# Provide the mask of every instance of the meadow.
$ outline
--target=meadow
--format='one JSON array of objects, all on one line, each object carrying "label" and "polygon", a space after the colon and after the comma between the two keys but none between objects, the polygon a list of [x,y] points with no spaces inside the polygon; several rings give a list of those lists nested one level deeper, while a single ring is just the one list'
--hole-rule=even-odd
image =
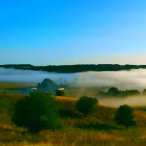
[{"label": "meadow", "polygon": [[[63,146],[119,146],[146,146],[146,114],[144,108],[135,108],[134,114],[137,123],[137,127],[132,127],[127,129],[121,126],[117,126],[113,120],[114,115],[117,108],[103,105],[99,105],[97,112],[93,114],[86,117],[81,116],[75,109],[75,105],[77,101],[77,98],[65,97],[56,96],[56,100],[60,102],[62,105],[60,112],[61,122],[63,126],[60,130],[43,130],[36,134],[29,133],[26,128],[20,127],[16,127],[12,122],[10,115],[13,114],[13,105],[20,99],[25,98],[25,95],[10,94],[6,93],[1,93],[0,96],[1,101],[0,104],[0,145],[5,146]],[[10,114],[8,114],[6,109],[10,107]]]},{"label": "meadow", "polygon": [[31,86],[35,86],[38,84],[34,83],[22,83],[8,82],[1,82],[0,85],[1,90],[2,89],[6,89],[19,88],[23,88]]}]

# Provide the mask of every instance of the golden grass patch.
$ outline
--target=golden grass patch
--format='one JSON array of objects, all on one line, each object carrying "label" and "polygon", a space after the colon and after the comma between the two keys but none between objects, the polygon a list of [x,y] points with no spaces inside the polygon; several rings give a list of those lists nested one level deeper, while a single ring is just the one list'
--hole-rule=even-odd
[{"label": "golden grass patch", "polygon": [[32,144],[27,142],[14,142],[12,143],[0,143],[0,146],[58,146],[60,145],[56,145],[48,143],[42,143],[44,142],[36,144]]},{"label": "golden grass patch", "polygon": [[75,102],[79,99],[77,98],[69,97],[61,96],[56,96],[56,100],[61,101],[71,101]]}]

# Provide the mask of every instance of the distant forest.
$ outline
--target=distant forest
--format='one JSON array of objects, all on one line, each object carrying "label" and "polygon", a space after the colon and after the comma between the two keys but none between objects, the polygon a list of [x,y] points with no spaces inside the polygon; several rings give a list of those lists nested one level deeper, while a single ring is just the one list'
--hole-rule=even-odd
[{"label": "distant forest", "polygon": [[0,65],[0,67],[6,68],[10,68],[26,70],[44,71],[52,72],[63,73],[75,73],[79,72],[94,71],[118,71],[123,70],[140,69],[146,69],[146,65],[133,65],[125,64],[127,65],[111,64],[97,64],[99,65],[93,64],[85,64],[69,65],[56,65],[40,66],[35,66],[28,64],[10,64],[6,65]]}]

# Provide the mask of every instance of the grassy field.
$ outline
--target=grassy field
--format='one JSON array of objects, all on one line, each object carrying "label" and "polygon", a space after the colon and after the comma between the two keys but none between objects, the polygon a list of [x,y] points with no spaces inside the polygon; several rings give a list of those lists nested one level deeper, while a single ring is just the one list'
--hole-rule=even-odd
[{"label": "grassy field", "polygon": [[68,101],[75,102],[79,99],[77,98],[69,97],[63,96],[65,97],[61,96],[57,96],[56,99],[56,100],[60,101],[64,102],[62,101]]},{"label": "grassy field", "polygon": [[[4,114],[0,113],[0,145],[5,146],[146,146],[146,115],[145,111],[139,109],[134,111],[136,121],[138,126],[134,128],[125,129],[125,127],[118,126],[114,123],[113,119],[115,112],[117,108],[100,105],[97,112],[92,115],[86,117],[82,117],[75,109],[75,105],[77,100],[76,98],[65,97],[61,97],[57,96],[55,99],[62,103],[62,107],[60,111],[61,119],[61,123],[63,124],[63,128],[59,130],[53,131],[46,130],[42,131],[37,134],[32,134],[27,132],[27,129],[21,128],[22,127],[17,127],[11,123],[11,119]],[[1,101],[5,98],[19,99],[25,97],[24,95],[6,94],[0,94]]]},{"label": "grassy field", "polygon": [[2,89],[15,88],[23,88],[31,86],[35,86],[38,84],[34,83],[13,83],[9,82],[11,83],[5,82],[1,82],[0,85],[1,90]]},{"label": "grassy field", "polygon": [[146,144],[146,140],[145,142],[146,136],[146,129],[144,128],[134,128],[126,130],[125,129],[117,130],[106,131],[90,130],[81,129],[73,128],[69,128],[61,130],[53,131],[41,131],[41,132],[37,134],[33,134],[29,133],[23,134],[20,130],[12,129],[6,129],[9,127],[5,127],[5,129],[1,130],[0,133],[0,141],[1,139],[0,145],[5,146],[145,146]]},{"label": "grassy field", "polygon": [[[81,145],[86,146],[145,146],[146,142],[144,141],[146,134],[145,135],[145,130],[137,129],[137,130],[117,131],[105,132],[91,131],[81,130],[63,131],[58,131],[54,132],[48,131],[41,131],[39,134],[35,135],[26,134],[24,138],[24,136],[19,136],[17,134],[13,134],[13,138],[14,136],[16,139],[16,135],[17,135],[19,140],[20,141],[11,142],[7,143],[5,142],[1,142],[0,145],[5,146],[83,146]],[[23,140],[23,141],[21,140],[22,138]]]}]

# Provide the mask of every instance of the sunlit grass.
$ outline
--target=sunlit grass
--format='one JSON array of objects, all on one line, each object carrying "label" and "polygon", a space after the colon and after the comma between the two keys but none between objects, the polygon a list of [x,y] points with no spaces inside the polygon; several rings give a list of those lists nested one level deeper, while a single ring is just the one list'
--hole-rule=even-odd
[{"label": "sunlit grass", "polygon": [[[65,130],[49,131],[50,130],[42,131],[38,134],[34,135],[35,134],[26,133],[26,135],[22,135],[15,133],[17,132],[9,131],[9,133],[5,133],[5,136],[0,134],[1,138],[0,146],[145,146],[146,144],[145,140],[146,134],[146,129],[138,129],[140,128],[135,129],[131,128],[132,129],[124,129],[120,131],[116,130],[110,131],[102,131],[90,130],[77,129],[69,128]],[[7,138],[9,140],[6,142]]]},{"label": "sunlit grass", "polygon": [[19,142],[16,142],[12,143],[0,143],[0,146],[58,146],[60,145],[56,145],[48,143],[42,143],[44,142],[36,144],[32,144],[27,142],[23,142],[19,143],[21,142],[17,143]]},{"label": "sunlit grass", "polygon": [[70,101],[75,102],[79,99],[77,98],[70,97],[62,96],[58,96],[57,95],[56,100],[63,101]]},{"label": "sunlit grass", "polygon": [[[83,116],[79,117],[61,117],[61,122],[65,125],[62,129],[54,131],[42,131],[38,134],[32,134],[27,132],[27,129],[17,127],[14,125],[2,123],[0,125],[0,146],[146,146],[146,116],[145,112],[141,111],[135,109],[135,112],[134,112],[138,127],[132,127],[126,130],[125,127],[120,127],[115,124],[113,119],[115,112],[118,108],[105,106],[99,104],[98,111],[93,114],[86,117]],[[63,105],[64,110],[73,110],[75,113],[75,107],[77,98],[66,97],[56,96],[56,100],[60,101]],[[5,93],[7,94],[0,94],[1,97],[6,97],[8,96],[14,98],[23,98],[26,96],[22,95],[11,94]],[[98,129],[98,124],[102,126],[104,129]]]}]

